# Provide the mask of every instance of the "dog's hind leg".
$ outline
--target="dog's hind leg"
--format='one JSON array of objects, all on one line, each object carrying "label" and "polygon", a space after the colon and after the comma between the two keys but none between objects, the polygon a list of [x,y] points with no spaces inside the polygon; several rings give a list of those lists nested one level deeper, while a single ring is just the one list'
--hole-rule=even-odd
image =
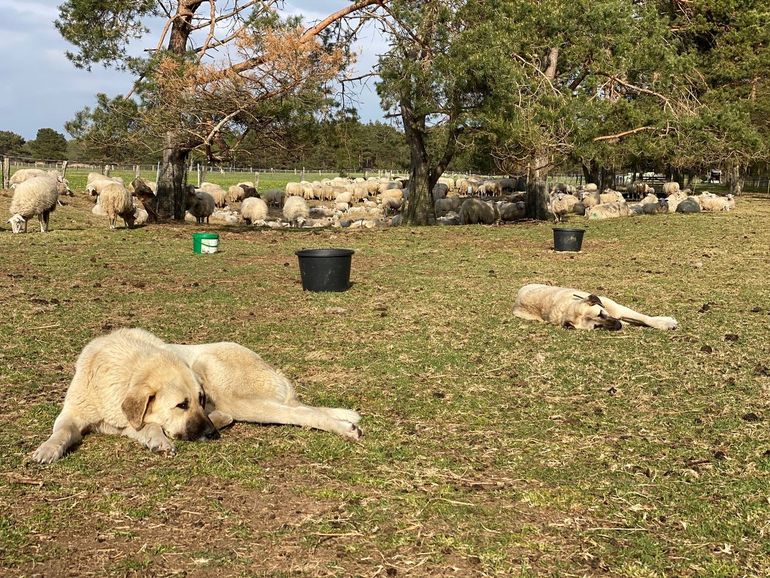
[{"label": "dog's hind leg", "polygon": [[83,432],[86,428],[86,424],[78,424],[74,417],[63,411],[55,421],[52,434],[48,439],[36,449],[32,455],[32,459],[37,462],[43,464],[51,463],[59,459],[71,448],[82,440]]},{"label": "dog's hind leg", "polygon": [[[234,411],[232,417],[236,420],[256,423],[294,425],[307,427],[332,432],[352,440],[358,440],[363,434],[362,430],[354,423],[361,418],[357,413],[350,410],[339,410],[331,408],[319,408],[308,406],[302,404],[290,405],[268,400],[257,400],[244,403]],[[328,413],[330,409],[334,413]]]},{"label": "dog's hind leg", "polygon": [[618,303],[606,297],[601,296],[600,299],[604,307],[610,316],[629,324],[649,327],[664,330],[674,330],[678,328],[678,323],[675,318],[660,316],[656,317],[645,315]]}]

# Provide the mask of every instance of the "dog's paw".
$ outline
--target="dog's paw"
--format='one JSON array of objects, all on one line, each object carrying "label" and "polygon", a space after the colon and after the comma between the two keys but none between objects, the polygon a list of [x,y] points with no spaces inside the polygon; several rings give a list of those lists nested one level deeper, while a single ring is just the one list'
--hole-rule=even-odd
[{"label": "dog's paw", "polygon": [[213,410],[208,416],[215,428],[219,430],[226,427],[234,422],[234,418],[230,415],[217,410]]},{"label": "dog's paw", "polygon": [[153,437],[147,441],[147,446],[151,451],[159,453],[164,453],[170,456],[176,455],[176,447],[164,436],[162,437]]},{"label": "dog's paw", "polygon": [[44,443],[36,449],[32,454],[31,459],[36,462],[42,464],[48,464],[53,462],[62,457],[63,451],[60,446],[52,444]]},{"label": "dog's paw", "polygon": [[678,324],[677,320],[671,317],[656,317],[656,328],[664,330],[674,330],[678,329]]}]

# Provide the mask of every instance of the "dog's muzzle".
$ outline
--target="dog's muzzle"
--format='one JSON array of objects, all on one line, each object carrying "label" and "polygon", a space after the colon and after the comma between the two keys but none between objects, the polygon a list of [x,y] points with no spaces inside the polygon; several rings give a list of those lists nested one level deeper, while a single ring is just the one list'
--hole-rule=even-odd
[{"label": "dog's muzzle", "polygon": [[188,423],[185,432],[184,439],[191,440],[202,441],[219,439],[220,433],[207,416],[202,416]]}]

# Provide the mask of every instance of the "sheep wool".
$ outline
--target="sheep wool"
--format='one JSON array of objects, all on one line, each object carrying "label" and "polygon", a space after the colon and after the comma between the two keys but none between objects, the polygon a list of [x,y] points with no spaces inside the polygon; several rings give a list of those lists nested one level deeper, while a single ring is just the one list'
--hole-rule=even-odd
[{"label": "sheep wool", "polygon": [[309,210],[307,204],[303,198],[298,196],[290,196],[284,201],[283,213],[284,219],[294,226],[298,226],[309,217]]},{"label": "sheep wool", "polygon": [[196,220],[196,222],[200,224],[209,222],[209,217],[213,214],[216,207],[214,197],[210,194],[204,191],[196,191],[192,185],[188,186],[187,205],[187,210]]},{"label": "sheep wool", "polygon": [[99,204],[106,213],[109,219],[109,225],[110,229],[115,229],[117,224],[117,216],[121,217],[124,221],[126,228],[133,227],[135,220],[135,210],[131,194],[122,183],[113,182],[102,189],[99,195]]},{"label": "sheep wool", "polygon": [[252,197],[244,199],[241,208],[241,216],[247,224],[252,224],[259,221],[263,221],[267,218],[268,212],[268,208],[266,202],[260,198]]},{"label": "sheep wool", "polygon": [[64,180],[50,175],[44,175],[31,178],[20,183],[16,186],[10,207],[11,217],[8,222],[12,224],[12,232],[17,233],[26,232],[26,226],[27,220],[34,216],[38,216],[40,223],[41,232],[48,232],[49,214],[55,210],[59,195],[66,193],[67,187]]}]

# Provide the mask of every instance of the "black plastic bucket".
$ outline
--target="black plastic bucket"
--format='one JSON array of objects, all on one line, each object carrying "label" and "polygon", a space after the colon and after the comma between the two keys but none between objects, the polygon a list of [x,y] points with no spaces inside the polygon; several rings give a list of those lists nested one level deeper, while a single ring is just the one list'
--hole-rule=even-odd
[{"label": "black plastic bucket", "polygon": [[296,251],[298,258],[303,289],[308,291],[321,292],[339,292],[346,291],[349,287],[349,282],[353,250],[329,248],[331,249],[307,249]]},{"label": "black plastic bucket", "polygon": [[553,227],[554,245],[554,251],[566,251],[579,252],[581,249],[583,237],[585,230],[583,229],[565,228]]}]

